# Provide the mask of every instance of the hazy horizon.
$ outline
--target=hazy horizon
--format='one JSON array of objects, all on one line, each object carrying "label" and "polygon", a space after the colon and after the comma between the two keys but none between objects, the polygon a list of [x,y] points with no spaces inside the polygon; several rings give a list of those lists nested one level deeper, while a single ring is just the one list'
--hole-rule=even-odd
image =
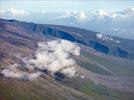
[{"label": "hazy horizon", "polygon": [[100,32],[106,34],[107,34],[128,38],[134,39],[134,28],[133,30],[134,24],[134,18],[133,20],[134,14],[134,1],[130,0],[124,1],[126,0],[117,0],[119,1],[111,0],[108,1],[104,0],[84,0],[86,1],[78,0],[73,0],[75,1],[67,0],[54,0],[46,1],[38,0],[40,1],[31,0],[27,1],[25,0],[21,1],[11,0],[12,1],[6,0],[1,0],[0,17],[0,18],[9,19],[14,19],[24,21],[37,23],[44,24],[49,24],[62,25],[69,26],[78,27],[91,30]]}]

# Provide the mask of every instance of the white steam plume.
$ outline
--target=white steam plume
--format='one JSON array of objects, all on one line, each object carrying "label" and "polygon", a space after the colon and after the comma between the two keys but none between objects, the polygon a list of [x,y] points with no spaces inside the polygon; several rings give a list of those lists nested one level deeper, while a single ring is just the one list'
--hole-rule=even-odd
[{"label": "white steam plume", "polygon": [[41,72],[37,71],[39,72],[34,72],[32,73],[20,70],[19,67],[21,65],[16,64],[12,64],[14,65],[9,66],[5,69],[1,70],[1,75],[2,73],[5,77],[10,78],[14,78],[28,80],[33,80],[40,76],[41,74]]},{"label": "white steam plume", "polygon": [[56,72],[60,72],[66,75],[71,76],[75,76],[75,68],[77,64],[76,64],[74,59],[72,59],[70,55],[72,54],[73,55],[79,56],[80,54],[80,48],[75,44],[65,40],[52,40],[54,41],[46,42],[41,42],[38,44],[38,48],[35,55],[35,59],[29,59],[28,61],[28,65],[35,65],[31,67],[33,67],[41,70],[47,70],[51,72],[52,74]]},{"label": "white steam plume", "polygon": [[75,61],[71,56],[74,55],[79,56],[80,54],[80,47],[79,47],[74,43],[64,40],[58,39],[60,40],[54,40],[46,42],[39,42],[38,45],[37,51],[35,53],[35,58],[31,58],[31,59],[28,58],[24,58],[23,61],[26,65],[23,67],[25,67],[29,70],[25,71],[21,71],[23,70],[19,69],[19,64],[15,64],[10,66],[5,69],[1,70],[1,75],[2,73],[5,77],[14,78],[25,79],[32,80],[38,78],[42,73],[41,69],[42,70],[46,70],[48,71],[53,75],[55,74],[53,73],[59,72],[69,77],[71,77],[75,76],[76,71],[76,67],[77,65]]}]

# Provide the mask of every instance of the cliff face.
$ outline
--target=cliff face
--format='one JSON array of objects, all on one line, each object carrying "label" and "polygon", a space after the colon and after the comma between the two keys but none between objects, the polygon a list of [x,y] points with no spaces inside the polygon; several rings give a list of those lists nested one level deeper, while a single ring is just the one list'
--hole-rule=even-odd
[{"label": "cliff face", "polygon": [[[13,27],[16,27],[28,34],[23,35],[23,37],[27,37],[24,35],[35,36],[39,37],[36,39],[43,37],[49,37],[54,38],[54,37],[63,39],[68,40],[72,42],[76,42],[90,47],[96,50],[97,51],[114,56],[126,58],[130,59],[134,59],[134,44],[133,46],[134,40],[129,40],[116,37],[112,37],[112,39],[111,40],[111,36],[105,36],[105,34],[102,38],[98,38],[96,35],[101,33],[86,30],[77,28],[62,26],[52,25],[48,25],[38,24],[22,22],[14,20],[2,20],[1,18],[0,22],[3,26],[3,24],[10,26],[13,30]],[[1,28],[1,32],[6,30],[5,28]],[[18,35],[18,33],[15,34]],[[110,39],[107,38],[110,37]],[[20,35],[22,35],[21,33]]]}]

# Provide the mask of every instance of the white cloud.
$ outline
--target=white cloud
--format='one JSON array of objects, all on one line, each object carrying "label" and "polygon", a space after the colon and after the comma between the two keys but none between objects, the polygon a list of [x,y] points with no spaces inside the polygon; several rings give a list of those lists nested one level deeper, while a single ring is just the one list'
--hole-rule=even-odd
[{"label": "white cloud", "polygon": [[108,16],[108,12],[105,11],[101,9],[97,11],[97,14],[101,16]]},{"label": "white cloud", "polygon": [[4,16],[5,12],[5,10],[0,9],[0,16]]},{"label": "white cloud", "polygon": [[41,10],[40,13],[43,14],[47,13],[45,10]]},{"label": "white cloud", "polygon": [[88,14],[84,11],[82,10],[80,11],[65,11],[63,15],[56,17],[59,19],[67,19],[72,18],[77,20],[78,21],[84,21],[88,18]]},{"label": "white cloud", "polygon": [[26,76],[27,79],[30,80],[34,80],[38,78],[42,73],[38,71],[39,72],[28,73]]},{"label": "white cloud", "polygon": [[[69,77],[74,77],[76,72],[76,69],[77,65],[75,61],[71,56],[72,55],[80,56],[80,48],[75,43],[71,43],[71,42],[64,40],[60,40],[60,39],[58,40],[54,40],[46,42],[40,42],[39,41],[37,50],[35,54],[35,58],[30,58],[26,57],[22,59],[25,65],[15,64],[8,66],[4,69],[1,70],[0,73],[4,75],[3,76],[10,78],[14,78],[28,80],[34,80],[38,78],[39,76],[43,74],[42,70],[46,70],[50,72],[52,76],[57,72],[59,72]],[[26,70],[23,69],[27,68],[26,69]]]},{"label": "white cloud", "polygon": [[87,12],[82,10],[78,11],[65,11],[64,14],[60,15],[57,17],[55,18],[62,19],[67,20],[67,19],[74,23],[75,22],[92,22],[90,21],[97,22],[101,22],[99,21],[103,22],[108,21],[118,20],[118,19],[122,20],[132,17],[134,17],[134,8],[128,8],[126,9],[125,9],[121,11],[109,11],[101,9],[98,10],[94,13]]},{"label": "white cloud", "polygon": [[120,43],[120,41],[119,40],[115,40],[112,36],[108,35],[106,35],[98,33],[97,35],[96,33],[96,36],[97,38],[102,40],[105,41],[111,41],[116,43]]},{"label": "white cloud", "polygon": [[121,11],[106,11],[101,9],[95,12],[97,13],[94,15],[96,19],[94,20],[99,21],[103,21],[110,20],[108,21],[112,20],[121,19],[119,20],[123,19],[122,20],[132,17],[134,17],[134,8],[127,8]]},{"label": "white cloud", "polygon": [[70,57],[70,53],[71,54],[79,56],[80,52],[80,48],[76,45],[75,44],[65,40],[53,40],[55,41],[46,42],[42,42],[38,44],[38,48],[36,53],[35,55],[36,59],[29,59],[28,61],[28,65],[33,64],[31,65],[35,65],[32,67],[34,67],[41,70],[47,70],[51,72],[53,75],[56,72],[60,72],[69,76],[74,76],[75,74],[75,70],[76,64],[74,59]]},{"label": "white cloud", "polygon": [[5,69],[2,70],[1,73],[2,74],[6,77],[11,78],[25,78],[23,77],[27,74],[26,73],[19,70],[18,69],[17,67],[20,66],[18,64],[14,64],[10,66],[9,66]]},{"label": "white cloud", "polygon": [[87,12],[85,12],[81,10],[81,11],[77,13],[77,18],[81,21],[83,21],[87,19],[88,17],[89,16],[85,13]]},{"label": "white cloud", "polygon": [[20,70],[20,66],[22,66],[16,63],[12,65],[11,65],[6,68],[2,70],[1,69],[1,74],[5,75],[4,76],[4,77],[11,78],[21,79],[28,80],[34,80],[38,78],[41,74],[41,72],[37,71],[39,72],[29,72]]},{"label": "white cloud", "polygon": [[14,17],[12,18],[16,17],[20,17],[28,15],[28,14],[29,13],[24,10],[20,10],[13,8],[9,8],[5,10],[3,10],[0,12],[2,16],[10,17]]},{"label": "white cloud", "polygon": [[63,19],[68,18],[75,17],[77,13],[77,11],[66,11],[61,15],[56,18],[62,19],[63,17]]},{"label": "white cloud", "polygon": [[120,13],[124,15],[134,16],[134,8],[127,8],[122,11]]},{"label": "white cloud", "polygon": [[120,31],[120,29],[116,28],[110,28],[110,30],[116,31]]}]

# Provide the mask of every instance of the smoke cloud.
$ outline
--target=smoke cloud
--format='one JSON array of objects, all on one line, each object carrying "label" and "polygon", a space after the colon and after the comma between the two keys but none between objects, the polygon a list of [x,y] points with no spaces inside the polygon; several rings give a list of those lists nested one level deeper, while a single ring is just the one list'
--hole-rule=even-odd
[{"label": "smoke cloud", "polygon": [[41,74],[41,72],[33,72],[23,71],[19,69],[20,65],[18,64],[14,64],[10,66],[9,66],[5,69],[1,70],[1,75],[2,73],[5,77],[10,78],[14,78],[28,80],[33,80],[40,76]]},{"label": "smoke cloud", "polygon": [[22,60],[25,64],[25,68],[29,70],[27,71],[23,71],[19,69],[17,64],[15,64],[7,68],[2,70],[1,72],[5,77],[16,78],[26,79],[31,80],[35,79],[41,75],[43,70],[46,70],[50,72],[53,77],[54,73],[59,72],[63,74],[68,77],[74,77],[76,72],[76,69],[77,65],[75,61],[72,57],[73,55],[78,56],[80,55],[80,47],[78,46],[74,43],[64,40],[58,39],[59,40],[54,40],[46,42],[40,42],[38,43],[38,47],[35,53],[34,58],[23,58]]}]

